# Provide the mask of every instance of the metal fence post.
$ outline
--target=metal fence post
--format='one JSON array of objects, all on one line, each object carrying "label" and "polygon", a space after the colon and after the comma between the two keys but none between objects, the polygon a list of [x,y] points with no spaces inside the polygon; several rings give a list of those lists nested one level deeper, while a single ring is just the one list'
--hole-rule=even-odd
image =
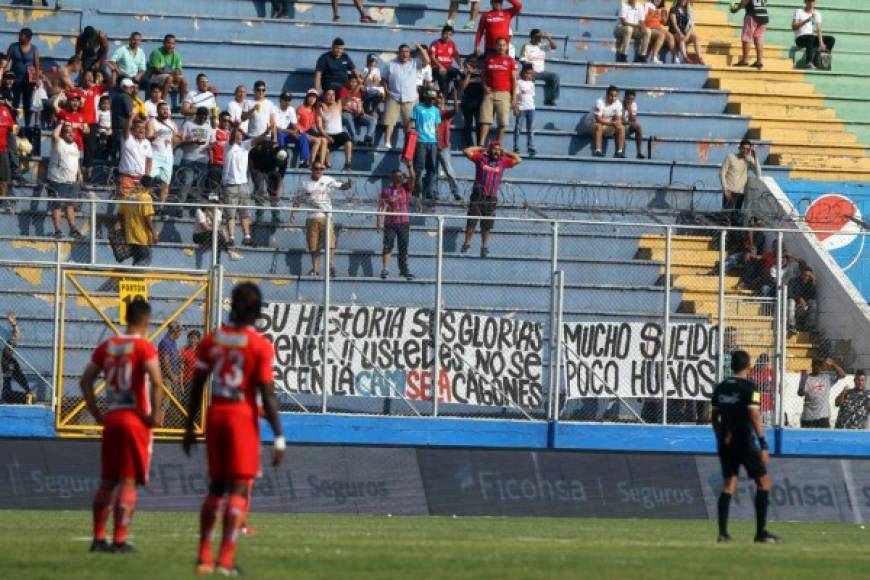
[{"label": "metal fence post", "polygon": [[214,292],[212,292],[212,302],[210,306],[212,314],[210,318],[210,330],[214,330],[222,325],[222,311],[224,280],[224,270],[222,265],[218,264],[212,270],[212,276],[214,284]]},{"label": "metal fence post", "polygon": [[665,252],[665,281],[664,288],[665,292],[664,299],[664,324],[662,338],[662,375],[661,380],[662,396],[662,425],[667,424],[667,387],[669,372],[669,361],[670,355],[669,350],[670,334],[669,330],[670,320],[671,299],[670,295],[671,283],[672,257],[672,227],[668,225],[666,229]]},{"label": "metal fence post", "polygon": [[97,225],[96,219],[97,213],[97,203],[96,199],[91,198],[89,208],[90,230],[89,251],[89,256],[90,264],[96,264],[96,247]]},{"label": "metal fence post", "polygon": [[563,349],[562,346],[562,334],[561,330],[563,322],[564,286],[564,272],[560,270],[554,273],[556,292],[556,321],[555,344],[551,349],[551,358],[555,358],[554,365],[555,372],[551,373],[552,409],[551,421],[558,422],[560,398],[560,381]]},{"label": "metal fence post", "polygon": [[325,256],[322,268],[324,282],[323,291],[323,313],[321,317],[322,326],[321,330],[322,336],[321,366],[322,384],[322,397],[321,410],[324,415],[327,411],[328,391],[330,383],[329,376],[328,352],[329,348],[329,331],[328,324],[331,296],[331,263],[333,230],[332,232],[333,218],[332,212],[326,213]]},{"label": "metal fence post", "polygon": [[62,276],[60,242],[56,243],[55,270],[55,284],[53,341],[52,362],[52,382],[51,405],[56,417],[60,411],[60,402],[57,395],[60,383],[60,378],[58,377],[59,367],[58,353],[60,345],[60,331],[62,322],[61,317],[63,313],[63,306],[61,303],[61,294]]},{"label": "metal fence post", "polygon": [[783,270],[782,266],[783,248],[783,231],[778,231],[776,242],[776,294],[775,314],[775,339],[777,363],[776,381],[774,386],[776,393],[776,426],[782,426],[783,411],[782,407],[785,372],[787,368],[785,327],[787,314],[787,306],[785,296],[787,292],[786,286],[783,282]]},{"label": "metal fence post", "polygon": [[718,335],[717,364],[717,383],[724,380],[726,370],[724,364],[725,344],[724,346],[726,317],[725,282],[726,274],[725,269],[726,253],[727,231],[723,229],[720,233],[719,248],[718,315]]},{"label": "metal fence post", "polygon": [[213,268],[219,264],[219,238],[221,218],[223,217],[221,209],[216,209],[213,214],[212,220],[211,245],[211,265]]},{"label": "metal fence post", "polygon": [[558,304],[559,297],[556,282],[556,277],[558,270],[559,223],[555,221],[551,224],[552,232],[551,255],[551,272],[550,283],[551,287],[550,314],[549,367],[549,385],[547,416],[548,420],[555,420],[558,413],[554,400],[554,393],[558,386],[558,368],[556,364],[556,342],[560,336]]},{"label": "metal fence post", "polygon": [[444,217],[439,215],[437,219],[436,281],[434,310],[433,315],[433,345],[434,349],[432,383],[433,416],[438,416],[439,406],[439,384],[441,339],[442,297],[443,269]]}]

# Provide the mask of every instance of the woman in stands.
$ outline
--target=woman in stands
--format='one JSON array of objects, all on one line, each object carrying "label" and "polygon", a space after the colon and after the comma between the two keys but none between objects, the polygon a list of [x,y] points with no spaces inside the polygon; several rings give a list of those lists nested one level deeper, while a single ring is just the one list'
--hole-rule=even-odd
[{"label": "woman in stands", "polygon": [[31,42],[33,34],[31,28],[23,28],[19,33],[18,42],[12,43],[7,50],[7,61],[5,67],[0,70],[0,77],[7,69],[15,73],[15,81],[13,87],[13,100],[10,104],[14,108],[22,107],[24,111],[24,126],[29,126],[32,113],[32,99],[36,84],[41,75],[39,50]]},{"label": "woman in stands", "polygon": [[[326,140],[329,150],[335,150],[343,147],[345,161],[343,171],[351,169],[353,143],[349,135],[344,129],[342,118],[343,109],[341,103],[337,101],[335,91],[328,88],[323,95],[321,111],[318,122],[318,127]],[[325,163],[326,167],[330,167],[329,163]]]},{"label": "woman in stands", "polygon": [[319,131],[317,127],[318,124],[317,119],[320,113],[320,108],[318,94],[315,89],[309,89],[302,104],[296,109],[297,119],[297,128],[308,135],[310,145],[311,157],[311,163],[318,161],[326,165],[328,158],[328,147],[325,139]]},{"label": "woman in stands", "polygon": [[662,49],[666,43],[669,52],[674,55],[675,42],[674,37],[671,33],[668,26],[669,18],[669,14],[668,10],[665,6],[665,0],[651,0],[645,4],[646,13],[645,26],[651,30],[650,54],[652,58],[652,62],[656,64],[663,64],[659,57]]},{"label": "woman in stands", "polygon": [[[669,15],[670,28],[679,49],[679,55],[675,52],[673,58],[673,62],[677,64],[681,62],[697,64],[704,64],[699,45],[700,44],[698,36],[694,28],[694,15],[690,0],[675,0]],[[695,55],[694,60],[688,56],[687,49],[689,43],[694,47]]]}]

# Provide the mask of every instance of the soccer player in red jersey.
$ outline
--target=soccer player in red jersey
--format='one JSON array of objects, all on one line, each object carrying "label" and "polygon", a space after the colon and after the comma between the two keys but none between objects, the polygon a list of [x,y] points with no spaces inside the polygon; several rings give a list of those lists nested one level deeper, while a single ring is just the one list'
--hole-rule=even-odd
[{"label": "soccer player in red jersey", "polygon": [[[127,333],[104,340],[95,350],[81,378],[81,389],[88,409],[99,425],[104,425],[101,452],[101,482],[93,500],[93,539],[90,550],[96,552],[111,551],[125,553],[133,551],[133,546],[125,541],[135,508],[137,491],[135,486],[147,484],[152,448],[152,428],[162,422],[161,409],[163,386],[159,368],[156,348],[144,338],[150,324],[151,310],[149,303],[138,298],[127,307]],[[107,412],[103,412],[97,404],[94,385],[101,372],[105,381]],[[113,542],[110,546],[106,540],[106,526],[116,487],[117,493],[114,499],[114,529]]]},{"label": "soccer player in red jersey", "polygon": [[507,10],[503,9],[503,0],[491,0],[492,10],[485,12],[480,19],[475,37],[474,48],[475,54],[479,54],[481,41],[485,36],[485,52],[494,52],[498,38],[510,38],[511,19],[520,13],[523,6],[519,0],[507,0],[512,5]]},{"label": "soccer player in red jersey", "polygon": [[[239,570],[234,564],[235,544],[246,518],[249,502],[248,491],[260,468],[260,443],[258,421],[258,392],[261,397],[265,415],[275,435],[273,465],[278,465],[282,461],[286,444],[281,429],[273,387],[273,370],[274,348],[268,339],[253,328],[262,308],[262,298],[259,288],[251,283],[241,283],[234,288],[231,300],[231,322],[205,337],[201,343],[188,412],[187,426],[183,446],[188,456],[195,441],[193,425],[207,378],[211,376],[211,401],[207,414],[206,444],[209,468],[210,488],[201,508],[199,553],[196,570],[197,574],[239,575]],[[223,522],[223,534],[216,566],[212,552],[212,535],[225,493],[228,497]]]}]

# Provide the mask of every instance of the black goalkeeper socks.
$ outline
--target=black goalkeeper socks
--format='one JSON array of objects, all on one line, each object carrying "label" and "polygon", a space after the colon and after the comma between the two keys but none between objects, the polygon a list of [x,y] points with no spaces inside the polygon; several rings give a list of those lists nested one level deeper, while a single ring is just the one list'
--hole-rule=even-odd
[{"label": "black goalkeeper socks", "polygon": [[766,530],[766,526],[768,505],[769,491],[759,489],[756,491],[755,502],[756,518],[757,530],[757,534],[760,535]]},{"label": "black goalkeeper socks", "polygon": [[727,531],[729,511],[732,495],[722,492],[719,497],[718,502],[718,514],[719,532],[720,536],[727,536]]}]

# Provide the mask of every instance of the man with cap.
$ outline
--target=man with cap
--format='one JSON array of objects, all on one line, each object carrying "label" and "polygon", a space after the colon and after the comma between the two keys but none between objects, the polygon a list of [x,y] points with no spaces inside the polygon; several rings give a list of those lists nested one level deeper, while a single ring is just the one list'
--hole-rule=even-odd
[{"label": "man with cap", "polygon": [[322,54],[317,60],[314,78],[314,88],[321,94],[330,88],[335,90],[336,92],[346,84],[349,75],[359,78],[359,73],[349,55],[344,52],[345,43],[342,38],[338,37],[333,40],[331,50]]},{"label": "man with cap", "polygon": [[278,145],[285,149],[292,144],[296,145],[299,153],[300,167],[308,167],[311,159],[311,150],[309,138],[307,134],[299,129],[298,125],[298,120],[295,108],[291,105],[292,99],[292,94],[288,91],[283,91],[279,98],[279,105],[276,114],[276,128]]},{"label": "man with cap", "polygon": [[440,110],[434,102],[438,94],[430,89],[423,94],[423,102],[415,106],[411,116],[410,126],[418,132],[418,140],[414,158],[414,170],[416,177],[414,191],[416,195],[422,195],[424,202],[433,202],[436,197],[433,190],[437,175],[438,153],[438,127],[442,121]]},{"label": "man with cap", "polygon": [[[73,131],[73,138],[80,152],[84,151],[84,135],[89,134],[89,126],[85,121],[85,117],[82,108],[82,93],[79,89],[74,89],[58,95],[52,102],[52,105],[55,110],[55,115],[59,123],[66,123],[70,125]],[[65,98],[65,106],[61,108],[61,103]]]},{"label": "man with cap", "polygon": [[110,149],[113,157],[116,157],[120,154],[121,146],[124,140],[123,133],[134,110],[134,102],[133,97],[136,91],[136,84],[129,78],[125,78],[120,81],[118,89],[111,94],[112,138],[112,143]]}]

